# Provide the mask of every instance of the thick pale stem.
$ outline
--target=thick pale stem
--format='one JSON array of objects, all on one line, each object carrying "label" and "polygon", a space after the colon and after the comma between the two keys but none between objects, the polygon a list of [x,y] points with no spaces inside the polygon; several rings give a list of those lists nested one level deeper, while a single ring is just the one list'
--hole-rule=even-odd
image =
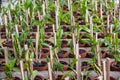
[{"label": "thick pale stem", "polygon": [[106,65],[107,69],[106,68],[107,72],[106,70],[107,74],[106,72],[107,76],[107,80],[110,80],[110,59],[108,58],[105,60],[107,61]]},{"label": "thick pale stem", "polygon": [[36,53],[35,51],[36,56],[36,60],[38,60],[38,50],[39,38],[39,26],[37,26],[36,39],[36,51],[35,49]]},{"label": "thick pale stem", "polygon": [[10,23],[12,21],[10,9],[8,12],[9,18]]},{"label": "thick pale stem", "polygon": [[102,3],[100,3],[100,17],[102,21],[103,15],[102,12],[103,14],[102,7]]},{"label": "thick pale stem", "polygon": [[73,16],[72,5],[72,1],[70,0],[70,14],[71,26],[74,26],[73,21]]},{"label": "thick pale stem", "polygon": [[52,46],[49,46],[50,52],[50,59],[51,67],[53,67],[53,55],[52,50]]},{"label": "thick pale stem", "polygon": [[68,8],[70,11],[70,0],[68,0]]},{"label": "thick pale stem", "polygon": [[103,76],[99,76],[98,79],[99,80],[103,80]]},{"label": "thick pale stem", "polygon": [[86,9],[86,22],[88,22],[88,9]]},{"label": "thick pale stem", "polygon": [[45,0],[46,8],[48,7],[48,0]]},{"label": "thick pale stem", "polygon": [[98,1],[95,1],[95,9],[97,13],[98,9],[97,11],[98,2],[97,4]]},{"label": "thick pale stem", "polygon": [[49,76],[49,80],[53,80],[52,77],[52,70],[50,62],[48,62],[48,68]]},{"label": "thick pale stem", "polygon": [[[96,45],[97,58],[98,59],[97,61],[99,68],[101,65],[101,57],[99,52],[100,52],[99,44]],[[96,33],[96,42],[98,42],[98,33]]]},{"label": "thick pale stem", "polygon": [[106,61],[104,60],[102,61],[103,67],[103,80],[107,80],[106,77],[107,73],[106,75]]},{"label": "thick pale stem", "polygon": [[39,21],[41,21],[41,18],[39,10],[38,12],[37,10]]},{"label": "thick pale stem", "polygon": [[18,25],[15,25],[16,32],[19,37]]},{"label": "thick pale stem", "polygon": [[76,46],[76,59],[78,59],[77,63],[76,61],[76,66],[77,76],[77,80],[81,80],[80,77],[81,68],[80,59],[81,56],[79,54],[79,43],[77,41]]},{"label": "thick pale stem", "polygon": [[112,33],[112,25],[110,25],[110,33]]},{"label": "thick pale stem", "polygon": [[[29,53],[26,53],[26,61],[30,60],[29,59]],[[28,46],[26,45],[24,45],[25,50],[29,49],[28,48]]]},{"label": "thick pale stem", "polygon": [[[57,41],[56,38],[57,40],[56,36],[56,32],[54,32],[54,42],[55,46],[57,45]],[[59,59],[57,53],[58,51],[56,47],[55,49],[55,54],[59,62]]]},{"label": "thick pale stem", "polygon": [[74,49],[74,55],[76,52],[75,53],[76,48],[76,45],[75,36],[73,32],[72,36]]},{"label": "thick pale stem", "polygon": [[24,75],[24,73],[23,62],[24,61],[20,60],[20,67],[22,76],[22,80],[25,80]]},{"label": "thick pale stem", "polygon": [[4,48],[5,60],[6,65],[7,64],[9,60],[8,59],[8,48],[6,47]]},{"label": "thick pale stem", "polygon": [[119,10],[119,22],[120,20],[120,8]]},{"label": "thick pale stem", "polygon": [[46,15],[45,10],[45,2],[43,2],[42,7],[43,12],[43,16],[45,16]]},{"label": "thick pale stem", "polygon": [[65,80],[70,80],[70,78],[68,77],[66,77]]},{"label": "thick pale stem", "polygon": [[55,15],[56,19],[56,30],[58,30],[59,26],[59,22],[58,17],[59,13],[58,15],[59,9],[58,2],[56,0],[55,3],[57,8],[56,11],[56,17]]},{"label": "thick pale stem", "polygon": [[29,10],[29,8],[26,12],[26,17],[27,27],[29,24],[29,12],[30,14]]},{"label": "thick pale stem", "polygon": [[105,0],[105,5],[107,8],[107,0]]},{"label": "thick pale stem", "polygon": [[107,22],[108,34],[109,32],[110,24],[108,23],[110,23],[109,19],[110,19],[108,14],[107,18]]},{"label": "thick pale stem", "polygon": [[8,24],[7,17],[8,16],[4,15],[4,22],[6,29],[6,33],[8,33],[7,24]]},{"label": "thick pale stem", "polygon": [[14,56],[17,57],[17,55],[14,45],[14,34],[12,34],[12,41],[14,53]]},{"label": "thick pale stem", "polygon": [[92,0],[92,5],[94,5],[94,0]]},{"label": "thick pale stem", "polygon": [[93,38],[93,26],[92,15],[90,18],[90,33]]}]

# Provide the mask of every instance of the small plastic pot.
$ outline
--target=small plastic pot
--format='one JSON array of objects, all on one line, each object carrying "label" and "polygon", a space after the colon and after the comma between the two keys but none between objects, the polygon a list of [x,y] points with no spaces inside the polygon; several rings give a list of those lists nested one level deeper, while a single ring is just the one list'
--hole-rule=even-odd
[{"label": "small plastic pot", "polygon": [[47,70],[48,69],[47,62],[43,61],[42,60],[40,64],[39,62],[34,62],[33,67],[34,70],[43,71]]},{"label": "small plastic pot", "polygon": [[64,50],[62,50],[58,52],[58,57],[61,58],[67,58],[68,56],[68,52]]},{"label": "small plastic pot", "polygon": [[85,58],[87,54],[87,53],[86,49],[82,48],[79,49],[79,56],[80,54],[81,58]]}]

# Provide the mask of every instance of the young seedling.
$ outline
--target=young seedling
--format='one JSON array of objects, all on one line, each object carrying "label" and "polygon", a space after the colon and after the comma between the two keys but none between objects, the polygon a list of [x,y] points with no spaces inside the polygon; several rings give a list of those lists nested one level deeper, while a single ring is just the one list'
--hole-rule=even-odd
[{"label": "young seedling", "polygon": [[25,58],[26,63],[27,67],[27,78],[33,80],[33,76],[34,78],[33,73],[33,60],[32,60],[34,56],[33,55],[35,54],[31,53],[31,55],[28,49],[28,47],[29,46],[25,45],[24,44],[25,50],[27,50]]},{"label": "young seedling", "polygon": [[14,56],[17,57],[17,55],[14,45],[14,34],[12,34],[12,40],[13,46]]}]

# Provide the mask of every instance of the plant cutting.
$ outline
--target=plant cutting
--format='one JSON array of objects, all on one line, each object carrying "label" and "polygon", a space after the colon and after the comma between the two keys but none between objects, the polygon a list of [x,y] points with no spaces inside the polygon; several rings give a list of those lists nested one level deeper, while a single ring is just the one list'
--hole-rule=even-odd
[{"label": "plant cutting", "polygon": [[119,47],[118,43],[119,45],[118,33],[114,33],[113,36],[112,43],[109,47],[111,54],[113,54],[115,59],[115,62],[112,62],[111,65],[111,70],[119,71],[119,62],[120,64],[119,60],[120,62],[119,57]]},{"label": "plant cutting", "polygon": [[[6,68],[5,72],[6,76],[6,80],[16,80],[16,78],[14,77],[12,77],[12,72],[15,71],[19,71],[17,72],[21,71],[19,69],[14,67],[16,63],[17,59],[14,58],[13,60],[10,60],[10,62],[5,64]],[[20,80],[19,77],[18,80]]]},{"label": "plant cutting", "polygon": [[28,80],[33,80],[36,75],[37,75],[37,71],[35,69],[33,72],[33,62],[32,62],[34,57],[34,53],[32,51],[30,55],[30,50],[29,50],[27,45],[25,45],[25,64],[24,65],[27,70],[27,76],[24,78]]}]

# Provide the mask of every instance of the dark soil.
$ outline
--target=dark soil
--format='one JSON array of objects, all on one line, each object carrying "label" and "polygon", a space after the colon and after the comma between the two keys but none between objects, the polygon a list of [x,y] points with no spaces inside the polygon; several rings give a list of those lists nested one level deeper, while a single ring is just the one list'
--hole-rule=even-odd
[{"label": "dark soil", "polygon": [[85,53],[85,50],[81,49],[79,49],[79,54],[81,54]]}]

